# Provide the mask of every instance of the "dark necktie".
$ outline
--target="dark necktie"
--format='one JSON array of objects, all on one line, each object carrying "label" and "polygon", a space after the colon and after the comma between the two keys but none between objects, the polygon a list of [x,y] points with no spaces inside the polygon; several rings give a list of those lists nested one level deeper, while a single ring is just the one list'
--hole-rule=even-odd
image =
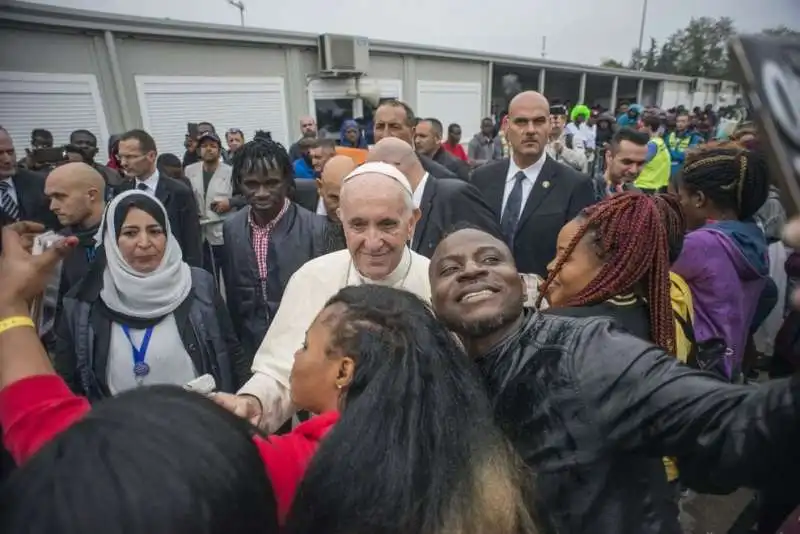
[{"label": "dark necktie", "polygon": [[501,220],[501,228],[504,237],[509,247],[513,251],[514,236],[517,228],[522,207],[522,184],[526,177],[524,172],[520,171],[514,176],[515,182],[506,203]]},{"label": "dark necktie", "polygon": [[148,186],[144,183],[140,183],[137,185],[137,189],[141,191],[145,191],[145,192],[149,191],[149,190]]},{"label": "dark necktie", "polygon": [[19,220],[20,213],[18,204],[12,196],[10,190],[10,184],[3,180],[0,184],[0,209],[9,217],[15,221]]}]

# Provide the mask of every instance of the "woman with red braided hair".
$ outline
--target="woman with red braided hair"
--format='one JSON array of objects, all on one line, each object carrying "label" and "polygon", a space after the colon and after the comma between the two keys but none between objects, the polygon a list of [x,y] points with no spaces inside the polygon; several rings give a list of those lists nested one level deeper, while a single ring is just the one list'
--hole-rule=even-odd
[{"label": "woman with red braided hair", "polygon": [[636,336],[652,341],[671,353],[675,353],[675,328],[670,297],[670,246],[661,213],[652,198],[637,192],[627,192],[609,198],[585,209],[573,220],[562,228],[557,241],[557,256],[548,266],[548,277],[540,289],[540,295],[546,298],[550,306],[548,313],[573,316],[610,316]]},{"label": "woman with red braided hair", "polygon": [[723,144],[700,149],[687,155],[682,172],[676,178],[677,191],[686,217],[688,231],[680,255],[672,269],[685,280],[691,289],[695,313],[694,332],[698,345],[717,344],[723,357],[708,358],[704,365],[730,379],[738,378],[748,336],[757,328],[773,307],[777,292],[769,277],[767,240],[753,217],[766,200],[769,190],[767,166],[760,153],[735,145]]}]

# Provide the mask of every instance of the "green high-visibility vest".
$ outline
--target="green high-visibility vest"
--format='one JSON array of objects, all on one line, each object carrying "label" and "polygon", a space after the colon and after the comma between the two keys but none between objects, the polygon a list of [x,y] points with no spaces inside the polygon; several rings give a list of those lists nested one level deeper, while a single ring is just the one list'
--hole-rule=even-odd
[{"label": "green high-visibility vest", "polygon": [[657,152],[654,158],[647,163],[634,183],[636,187],[641,189],[656,190],[668,186],[671,169],[671,158],[668,150],[662,138],[658,137],[654,137],[650,140],[655,143],[657,147]]}]

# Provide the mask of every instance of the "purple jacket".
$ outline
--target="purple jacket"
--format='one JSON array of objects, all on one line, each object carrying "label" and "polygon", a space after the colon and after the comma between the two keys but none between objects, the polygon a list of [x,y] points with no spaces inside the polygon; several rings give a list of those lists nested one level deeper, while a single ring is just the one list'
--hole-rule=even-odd
[{"label": "purple jacket", "polygon": [[730,377],[740,369],[747,339],[759,300],[766,285],[768,274],[768,260],[766,244],[763,234],[753,222],[726,221],[707,225],[686,235],[681,254],[672,267],[673,271],[684,278],[692,292],[695,317],[694,325],[695,337],[699,341],[721,338],[732,351],[732,358],[725,364]]}]

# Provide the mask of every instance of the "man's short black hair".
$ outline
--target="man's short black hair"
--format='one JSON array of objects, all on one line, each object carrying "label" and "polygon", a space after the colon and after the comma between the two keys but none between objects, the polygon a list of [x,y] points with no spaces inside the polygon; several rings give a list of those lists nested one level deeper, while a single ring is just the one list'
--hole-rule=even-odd
[{"label": "man's short black hair", "polygon": [[53,134],[49,130],[37,128],[32,130],[31,135],[31,139],[32,141],[36,139],[42,139],[47,140],[52,143],[53,141]]},{"label": "man's short black hair", "polygon": [[460,130],[462,129],[460,125],[457,123],[451,123],[448,127],[448,133],[452,133],[456,128]]},{"label": "man's short black hair", "polygon": [[182,162],[180,158],[176,155],[171,153],[165,153],[158,156],[157,161],[157,168],[161,169],[164,167],[182,167]]},{"label": "man's short black hair", "polygon": [[424,121],[430,123],[433,129],[437,136],[441,138],[443,134],[443,124],[438,119],[434,118],[425,118]]},{"label": "man's short black hair", "polygon": [[70,142],[72,143],[75,136],[84,135],[89,137],[94,140],[95,145],[97,145],[97,137],[90,131],[86,129],[79,129],[74,131],[70,135]]},{"label": "man's short black hair", "polygon": [[415,126],[417,120],[413,110],[408,104],[398,99],[389,99],[382,102],[378,105],[378,109],[385,106],[394,107],[396,108],[399,107],[403,109],[405,113],[406,117],[405,121],[406,125],[411,127]]},{"label": "man's short black hair", "polygon": [[626,141],[630,142],[639,146],[646,146],[650,140],[650,137],[647,133],[639,131],[629,127],[622,127],[614,135],[611,142],[612,154],[617,152],[621,144],[621,142]]},{"label": "man's short black hair", "polygon": [[134,139],[139,142],[142,153],[145,154],[149,152],[157,152],[157,149],[155,141],[149,133],[140,129],[134,129],[123,133],[120,137],[120,142]]},{"label": "man's short black hair", "polygon": [[652,132],[656,132],[660,127],[662,123],[661,118],[654,114],[644,114],[641,119],[643,124]]}]

